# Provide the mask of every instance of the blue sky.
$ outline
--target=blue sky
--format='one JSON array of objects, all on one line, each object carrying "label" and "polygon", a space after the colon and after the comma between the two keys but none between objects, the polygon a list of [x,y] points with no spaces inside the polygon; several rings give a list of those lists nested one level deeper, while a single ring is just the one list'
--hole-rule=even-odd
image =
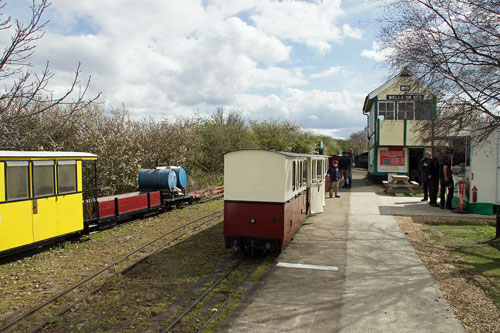
[{"label": "blue sky", "polygon": [[[388,78],[388,74],[380,66],[382,55],[377,48],[375,21],[382,11],[367,0],[272,1],[268,0],[185,0],[181,1],[167,0],[88,0],[82,1],[52,0],[52,4],[45,17],[49,22],[32,58],[32,71],[39,72],[48,60],[55,75],[49,88],[57,95],[67,87],[78,63],[82,64],[83,78],[91,76],[90,95],[102,92],[101,101],[106,108],[125,106],[134,118],[151,117],[170,120],[198,113],[207,114],[219,107],[238,110],[249,119],[274,119],[294,121],[307,130],[342,139],[367,126],[361,110],[365,96]],[[4,11],[13,17],[27,18],[31,1],[9,0]],[[8,31],[0,32],[0,44],[8,45]]]}]

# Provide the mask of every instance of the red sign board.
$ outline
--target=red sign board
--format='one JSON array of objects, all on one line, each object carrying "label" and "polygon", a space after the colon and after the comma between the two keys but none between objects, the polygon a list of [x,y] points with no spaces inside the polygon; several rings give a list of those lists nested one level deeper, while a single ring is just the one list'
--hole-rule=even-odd
[{"label": "red sign board", "polygon": [[399,149],[383,150],[379,151],[380,155],[380,165],[383,166],[405,166],[405,153],[402,147]]}]

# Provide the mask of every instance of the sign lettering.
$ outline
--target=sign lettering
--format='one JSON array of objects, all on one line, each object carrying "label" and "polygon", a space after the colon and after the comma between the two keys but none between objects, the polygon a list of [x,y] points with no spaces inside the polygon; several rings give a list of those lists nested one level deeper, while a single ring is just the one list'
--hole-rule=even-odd
[{"label": "sign lettering", "polygon": [[388,95],[386,96],[387,100],[422,100],[424,99],[424,95],[422,94],[415,94],[411,95]]},{"label": "sign lettering", "polygon": [[380,165],[383,166],[405,166],[405,153],[403,149],[399,150],[382,150],[378,153],[380,153]]}]

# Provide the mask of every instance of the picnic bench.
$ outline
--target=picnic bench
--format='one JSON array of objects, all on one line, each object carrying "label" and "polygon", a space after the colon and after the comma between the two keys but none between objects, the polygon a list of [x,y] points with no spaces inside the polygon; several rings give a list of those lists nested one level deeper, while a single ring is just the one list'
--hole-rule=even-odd
[{"label": "picnic bench", "polygon": [[415,189],[419,189],[419,184],[414,181],[409,181],[409,176],[399,175],[392,175],[392,181],[382,181],[385,188],[384,193],[407,193],[414,192]]}]

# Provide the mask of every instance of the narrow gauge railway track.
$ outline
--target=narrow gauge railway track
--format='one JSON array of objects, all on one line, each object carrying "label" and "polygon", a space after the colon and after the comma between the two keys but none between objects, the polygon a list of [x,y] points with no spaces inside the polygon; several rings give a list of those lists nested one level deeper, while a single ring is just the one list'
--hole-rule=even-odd
[{"label": "narrow gauge railway track", "polygon": [[[223,215],[223,210],[219,210],[208,214],[185,223],[177,227],[166,232],[128,253],[76,283],[52,296],[50,298],[4,324],[0,328],[0,332],[9,331],[40,331],[54,316],[54,312],[58,316],[68,311],[91,294],[99,290],[104,281],[127,271],[154,254],[172,244],[188,237],[191,232],[208,224],[214,225],[221,222]],[[65,301],[61,299],[65,296],[69,296],[73,292],[77,294]],[[42,309],[49,309],[50,314],[42,314]],[[82,290],[84,286],[92,291],[90,293]],[[95,285],[91,286],[91,282],[98,283],[97,288]],[[98,278],[101,278],[101,283],[97,282]]]},{"label": "narrow gauge railway track", "polygon": [[[231,292],[226,294],[227,296],[219,300],[220,305],[216,309],[212,309],[212,314],[208,316],[204,319],[203,324],[197,331],[199,333],[203,332],[219,313],[220,314],[229,302],[234,296],[248,281],[263,264],[265,260],[263,257],[255,261],[254,257],[244,259],[235,259],[230,263],[229,268],[224,271],[220,276],[216,277],[214,281],[203,290],[199,292],[199,296],[188,304],[185,303],[184,310],[173,319],[167,326],[150,328],[150,331],[159,331],[163,333],[170,332],[174,329],[202,302],[211,295],[217,294],[216,288],[229,278],[231,274],[237,273],[244,274],[245,276],[244,280],[240,283],[233,287]],[[245,262],[250,269],[243,269],[242,272],[236,272]]]}]

